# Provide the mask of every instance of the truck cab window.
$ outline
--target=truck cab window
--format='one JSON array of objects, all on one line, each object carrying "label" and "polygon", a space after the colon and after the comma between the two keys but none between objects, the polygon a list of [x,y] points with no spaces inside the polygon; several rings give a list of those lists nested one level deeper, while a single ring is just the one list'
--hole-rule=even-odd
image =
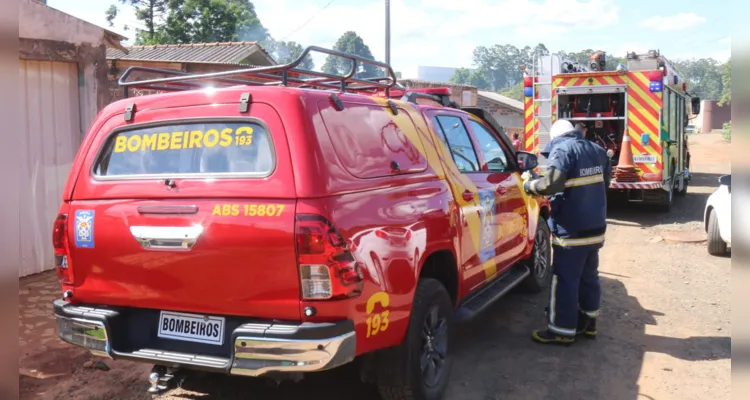
[{"label": "truck cab window", "polygon": [[464,125],[461,118],[457,117],[441,115],[435,117],[435,125],[440,134],[439,135],[450,152],[459,171],[464,172],[480,172],[478,159],[471,141],[469,134]]},{"label": "truck cab window", "polygon": [[490,172],[509,172],[508,162],[508,158],[507,154],[502,146],[492,133],[486,129],[483,125],[470,119],[470,124],[476,136],[476,138],[480,146],[480,150],[484,156],[487,166],[486,170]]}]

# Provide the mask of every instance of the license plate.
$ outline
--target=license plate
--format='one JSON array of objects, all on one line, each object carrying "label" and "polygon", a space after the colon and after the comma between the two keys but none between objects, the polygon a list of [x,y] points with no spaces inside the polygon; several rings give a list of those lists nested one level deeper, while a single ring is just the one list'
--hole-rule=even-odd
[{"label": "license plate", "polygon": [[656,163],[658,158],[654,155],[634,155],[633,160],[636,163]]},{"label": "license plate", "polygon": [[174,312],[162,311],[160,315],[158,337],[169,339],[202,343],[217,345],[222,345],[224,337],[225,318],[221,317],[207,316]]}]

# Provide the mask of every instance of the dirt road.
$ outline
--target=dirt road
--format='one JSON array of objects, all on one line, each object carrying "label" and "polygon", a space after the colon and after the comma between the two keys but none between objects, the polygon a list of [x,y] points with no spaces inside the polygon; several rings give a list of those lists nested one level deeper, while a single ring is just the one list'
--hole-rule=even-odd
[{"label": "dirt road", "polygon": [[[547,295],[529,296],[513,294],[489,309],[481,319],[459,327],[452,351],[456,358],[447,400],[546,399],[728,399],[730,395],[730,300],[729,293],[730,259],[708,256],[705,244],[670,244],[658,239],[662,231],[675,229],[700,231],[704,201],[717,185],[718,175],[730,172],[729,147],[718,135],[694,135],[690,141],[694,176],[688,195],[678,199],[671,213],[666,215],[640,210],[617,208],[611,210],[606,246],[601,253],[601,277],[603,284],[603,309],[599,324],[599,337],[596,341],[582,340],[569,348],[537,346],[530,339],[530,331],[543,325]],[[49,301],[57,293],[53,275],[22,281],[20,330],[22,399],[151,399],[146,395],[148,366],[124,362],[106,361],[107,372],[88,362],[92,357],[55,339],[51,329]],[[191,374],[181,388],[166,394],[161,399],[228,399],[356,398],[360,400],[379,399],[373,388],[359,383],[354,365],[338,370],[312,376],[297,384],[283,384],[278,388],[270,388],[258,380]]]}]

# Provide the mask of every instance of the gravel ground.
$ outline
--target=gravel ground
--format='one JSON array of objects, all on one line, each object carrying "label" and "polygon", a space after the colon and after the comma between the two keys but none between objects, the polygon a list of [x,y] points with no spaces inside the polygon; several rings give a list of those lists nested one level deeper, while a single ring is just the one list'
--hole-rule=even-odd
[{"label": "gravel ground", "polygon": [[[530,340],[530,331],[543,325],[547,294],[532,296],[512,294],[489,309],[479,320],[460,326],[453,342],[453,353],[456,359],[447,396],[449,400],[545,399],[729,399],[731,364],[730,317],[730,258],[708,256],[705,244],[670,244],[660,239],[663,231],[701,232],[703,207],[707,196],[716,188],[718,175],[730,172],[729,145],[723,142],[720,135],[704,134],[690,137],[694,177],[687,196],[677,199],[672,212],[665,216],[648,210],[617,207],[611,208],[607,243],[600,254],[600,267],[603,286],[603,308],[597,341],[582,340],[570,347],[540,346]],[[87,354],[49,337],[31,332],[48,332],[50,324],[47,298],[55,293],[54,275],[22,281],[20,330],[21,358],[21,399],[151,399],[146,393],[148,365],[108,361],[104,367]],[[205,399],[228,399],[356,398],[360,400],[378,399],[375,388],[359,383],[355,364],[338,370],[311,376],[299,383],[284,383],[276,389],[259,380],[190,373],[181,387],[159,397],[164,400]]]}]

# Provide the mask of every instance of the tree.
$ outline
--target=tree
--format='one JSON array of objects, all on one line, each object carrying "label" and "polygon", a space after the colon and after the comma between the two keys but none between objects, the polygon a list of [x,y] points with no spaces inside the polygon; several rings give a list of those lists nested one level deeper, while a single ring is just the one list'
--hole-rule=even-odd
[{"label": "tree", "polygon": [[723,89],[720,100],[719,105],[722,106],[729,104],[731,104],[731,58],[723,65],[722,72],[722,77]]},{"label": "tree", "polygon": [[[290,63],[298,58],[304,50],[303,46],[293,41],[286,42],[284,41],[273,41],[266,49],[273,57],[277,63],[282,64]],[[311,56],[308,55],[297,68],[303,69],[311,71],[314,70],[314,63]]]},{"label": "tree", "polygon": [[464,68],[460,68],[455,71],[453,76],[450,78],[449,82],[457,84],[462,84],[474,86],[481,90],[488,89],[490,85],[485,76],[484,72],[479,70],[471,70]]},{"label": "tree", "polygon": [[684,60],[675,62],[678,75],[682,81],[687,82],[689,90],[695,93],[703,99],[710,100],[720,100],[722,96],[724,85],[722,81],[722,65],[717,61],[712,58],[702,58],[700,59]]},{"label": "tree", "polygon": [[519,83],[512,87],[513,88],[506,89],[500,92],[500,94],[513,99],[523,102],[525,98],[523,82],[519,82]]},{"label": "tree", "polygon": [[[338,51],[359,56],[366,59],[375,60],[369,48],[364,42],[362,38],[353,31],[347,31],[338,39],[333,48]],[[340,57],[328,55],[322,68],[322,72],[338,75],[343,75],[349,72],[352,68],[351,61]],[[378,67],[367,64],[360,67],[355,76],[359,78],[384,76],[384,74]]]},{"label": "tree", "polygon": [[256,13],[253,4],[248,0],[168,0],[168,6],[169,12],[163,30],[163,40],[173,43],[198,43],[236,41],[263,41],[269,38],[268,30],[263,26]]},{"label": "tree", "polygon": [[[140,40],[155,42],[157,35],[157,28],[158,20],[165,14],[169,0],[118,0],[123,5],[134,7],[136,19],[146,27],[145,32],[148,34]],[[119,9],[115,5],[111,5],[105,12],[105,17],[110,27],[114,26],[114,21],[119,13]],[[123,29],[127,30],[129,29],[126,24]],[[137,29],[137,37],[140,32]]]}]

